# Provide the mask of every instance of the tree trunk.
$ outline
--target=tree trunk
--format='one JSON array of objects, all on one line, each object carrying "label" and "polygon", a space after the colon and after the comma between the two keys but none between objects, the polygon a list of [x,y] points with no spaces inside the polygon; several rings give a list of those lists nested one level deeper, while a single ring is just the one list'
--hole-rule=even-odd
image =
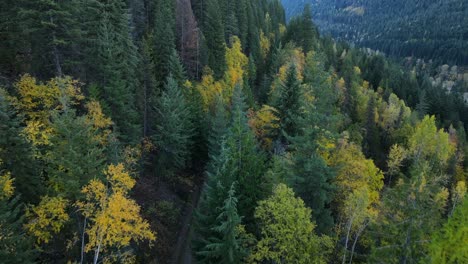
[{"label": "tree trunk", "polygon": [[86,227],[87,219],[85,216],[83,227],[82,233],[81,250],[81,257],[80,264],[83,264],[84,258],[84,249],[85,241],[84,243],[85,237],[85,231]]}]

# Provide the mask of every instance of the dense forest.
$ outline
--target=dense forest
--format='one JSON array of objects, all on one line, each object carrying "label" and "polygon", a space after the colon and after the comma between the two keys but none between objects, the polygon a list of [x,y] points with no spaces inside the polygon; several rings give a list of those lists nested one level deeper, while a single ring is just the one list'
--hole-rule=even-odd
[{"label": "dense forest", "polygon": [[387,54],[401,57],[414,56],[428,60],[432,59],[444,63],[463,65],[468,65],[468,10],[468,2],[463,0],[394,0],[390,1],[362,0],[282,0],[289,17],[301,12],[305,4],[311,4],[314,15],[314,19],[323,33],[330,34],[338,39],[346,40],[361,46],[383,51]]},{"label": "dense forest", "polygon": [[[2,0],[0,4],[0,263],[468,263],[468,207],[466,182],[468,175],[468,107],[463,98],[468,86],[459,68],[421,59],[409,59],[402,65],[370,49],[361,49],[320,34],[309,5],[289,20],[280,0]],[[432,53],[442,60],[453,54]],[[460,47],[456,52],[467,52]]]}]

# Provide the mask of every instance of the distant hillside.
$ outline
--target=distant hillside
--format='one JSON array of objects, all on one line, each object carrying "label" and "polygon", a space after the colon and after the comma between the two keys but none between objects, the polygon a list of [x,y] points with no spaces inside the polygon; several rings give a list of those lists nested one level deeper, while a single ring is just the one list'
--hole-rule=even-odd
[{"label": "distant hillside", "polygon": [[468,64],[468,1],[464,0],[337,0],[325,1],[321,0],[282,0],[288,17],[299,13],[307,2],[312,5],[314,19],[322,33],[330,34],[334,37],[352,42],[358,45],[380,50],[390,55],[405,56],[413,55],[422,58],[439,60],[446,63]]}]

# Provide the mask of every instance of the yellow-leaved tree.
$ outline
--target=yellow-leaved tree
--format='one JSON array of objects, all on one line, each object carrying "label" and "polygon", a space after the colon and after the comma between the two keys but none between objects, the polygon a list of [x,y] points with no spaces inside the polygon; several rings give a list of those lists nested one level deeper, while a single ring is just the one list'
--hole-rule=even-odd
[{"label": "yellow-leaved tree", "polygon": [[[120,248],[129,245],[131,241],[138,242],[144,240],[154,241],[157,237],[150,229],[149,223],[140,216],[140,208],[134,200],[130,199],[128,192],[135,186],[135,181],[124,168],[123,164],[109,165],[105,173],[107,182],[105,183],[98,179],[93,180],[82,189],[84,199],[75,203],[85,218],[84,223],[85,231],[82,238],[82,260],[84,252],[94,251],[93,264],[98,262],[100,252],[112,247]],[[85,233],[89,239],[85,244]]]},{"label": "yellow-leaved tree", "polygon": [[353,143],[349,143],[346,138],[341,140],[335,152],[330,160],[332,166],[338,169],[335,181],[337,188],[337,194],[334,202],[339,212],[341,222],[344,226],[345,238],[345,247],[343,257],[343,264],[347,259],[348,243],[354,236],[354,240],[351,250],[350,262],[352,261],[354,250],[360,236],[371,220],[375,218],[378,213],[376,208],[379,202],[380,191],[383,187],[383,173],[377,168],[372,160],[366,158],[359,147]]},{"label": "yellow-leaved tree", "polygon": [[43,243],[48,243],[52,239],[53,235],[59,233],[64,226],[70,219],[67,210],[69,202],[68,200],[61,197],[50,197],[46,196],[41,199],[40,203],[36,206],[31,207],[26,210],[26,217],[29,221],[25,224],[25,228],[28,232],[30,234],[35,237],[38,244]]},{"label": "yellow-leaved tree", "polygon": [[273,107],[267,105],[263,105],[262,108],[257,111],[250,110],[249,115],[249,125],[253,130],[257,138],[261,143],[262,147],[268,150],[272,148],[273,137],[278,133],[279,125],[279,119],[277,116],[277,110]]},{"label": "yellow-leaved tree", "polygon": [[18,94],[18,98],[14,102],[19,111],[25,115],[26,126],[25,131],[26,137],[35,145],[48,145],[51,133],[53,133],[49,120],[53,110],[65,110],[65,108],[77,105],[84,99],[80,89],[79,82],[69,77],[59,78],[55,78],[45,83],[39,82],[33,77],[27,74],[22,76],[20,80],[14,85]]},{"label": "yellow-leaved tree", "polygon": [[224,79],[227,85],[227,90],[222,94],[227,98],[231,98],[234,88],[238,84],[242,84],[244,76],[246,72],[248,63],[248,59],[242,52],[241,41],[237,36],[231,37],[231,48],[226,48],[226,58],[227,70],[225,74],[225,78]]}]

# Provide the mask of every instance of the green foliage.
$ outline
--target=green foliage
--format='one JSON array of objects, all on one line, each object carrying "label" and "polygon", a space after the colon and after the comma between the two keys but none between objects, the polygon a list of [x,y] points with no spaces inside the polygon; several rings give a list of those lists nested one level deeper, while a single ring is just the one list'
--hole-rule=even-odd
[{"label": "green foliage", "polygon": [[284,143],[288,136],[294,136],[298,134],[299,128],[297,123],[301,116],[301,98],[302,94],[301,87],[301,83],[298,79],[296,66],[293,63],[288,69],[286,78],[285,82],[281,84],[279,98],[277,98],[273,105],[274,105],[277,110],[281,132],[282,132],[281,138]]},{"label": "green foliage", "polygon": [[223,75],[226,68],[225,50],[226,48],[222,19],[221,15],[219,11],[219,6],[218,1],[214,0],[207,0],[205,4],[206,5],[206,9],[203,22],[204,35],[208,49],[208,66],[213,70],[215,78],[221,78]]},{"label": "green foliage", "polygon": [[386,191],[383,195],[379,216],[371,226],[374,244],[372,247],[372,253],[370,257],[370,261],[381,261],[387,263],[399,263],[403,262],[412,263],[418,263],[425,260],[429,250],[429,245],[432,231],[436,229],[442,222],[442,215],[447,202],[448,194],[447,190],[440,186],[440,178],[435,179],[428,176],[428,168],[426,167],[418,171],[413,171],[411,179],[400,179],[395,187]]},{"label": "green foliage", "polygon": [[243,243],[245,239],[243,237],[241,222],[241,218],[238,214],[237,209],[237,204],[238,200],[235,195],[235,184],[233,183],[228,191],[228,195],[223,205],[220,209],[221,212],[217,218],[217,225],[211,229],[216,232],[217,236],[208,238],[209,242],[202,251],[197,252],[197,254],[207,257],[211,262],[228,263],[234,264],[235,263],[241,263],[243,258],[247,255],[246,249],[243,248]]},{"label": "green foliage", "polygon": [[429,250],[430,260],[431,263],[439,263],[443,264],[448,263],[464,263],[468,261],[468,250],[466,246],[466,241],[468,237],[468,203],[466,197],[463,203],[457,207],[453,215],[449,218],[447,223],[433,234]]},{"label": "green foliage", "polygon": [[54,114],[52,117],[52,123],[51,125],[55,132],[50,139],[51,147],[47,150],[46,159],[46,171],[48,175],[48,186],[51,193],[59,194],[63,196],[75,199],[80,196],[80,189],[92,179],[100,178],[104,177],[102,173],[106,161],[105,154],[105,149],[96,138],[96,132],[88,121],[86,116],[77,117],[74,110],[69,110],[62,114]]},{"label": "green foliage", "polygon": [[326,258],[331,242],[329,238],[325,236],[319,237],[314,232],[315,224],[310,220],[311,216],[311,210],[305,206],[304,202],[300,198],[296,198],[293,191],[284,184],[280,184],[274,188],[272,196],[266,200],[260,201],[255,211],[255,217],[258,221],[260,229],[261,237],[249,258],[250,262],[255,263],[262,263],[266,261],[277,263],[327,263]]},{"label": "green foliage", "polygon": [[7,264],[20,263],[35,263],[35,260],[37,253],[33,246],[32,239],[28,237],[23,229],[24,217],[22,214],[22,206],[19,202],[19,196],[10,201],[6,200],[0,200],[0,262]]},{"label": "green foliage", "polygon": [[156,80],[162,83],[168,76],[171,72],[175,80],[179,81],[179,77],[173,72],[174,58],[173,58],[175,50],[175,10],[174,1],[168,0],[157,1],[155,17],[154,35],[154,57],[155,67],[154,72]]},{"label": "green foliage", "polygon": [[15,181],[15,187],[18,193],[22,196],[22,200],[26,202],[35,202],[38,197],[42,194],[42,182],[38,164],[33,155],[33,151],[32,147],[23,136],[23,129],[21,126],[22,119],[13,108],[8,100],[8,96],[4,90],[0,89],[0,171],[6,170],[11,174]]},{"label": "green foliage", "polygon": [[191,148],[193,131],[193,126],[190,119],[190,113],[181,89],[174,78],[170,75],[167,79],[164,90],[161,96],[157,101],[156,110],[156,125],[154,129],[156,131],[152,138],[158,150],[157,165],[160,175],[167,176],[171,176],[176,170],[183,169],[187,166]]},{"label": "green foliage", "polygon": [[99,15],[92,13],[88,15],[95,15],[89,24],[88,35],[89,33],[96,42],[88,46],[87,54],[90,58],[88,61],[93,64],[89,68],[90,80],[96,83],[99,90],[100,100],[103,107],[107,114],[112,117],[120,134],[120,138],[126,142],[135,142],[140,134],[138,119],[138,114],[136,111],[136,96],[135,98],[136,89],[139,84],[136,78],[136,71],[138,63],[137,49],[132,40],[129,25],[129,18],[126,12],[126,6],[125,1],[108,1],[92,0],[90,6],[94,12],[103,11]]}]

